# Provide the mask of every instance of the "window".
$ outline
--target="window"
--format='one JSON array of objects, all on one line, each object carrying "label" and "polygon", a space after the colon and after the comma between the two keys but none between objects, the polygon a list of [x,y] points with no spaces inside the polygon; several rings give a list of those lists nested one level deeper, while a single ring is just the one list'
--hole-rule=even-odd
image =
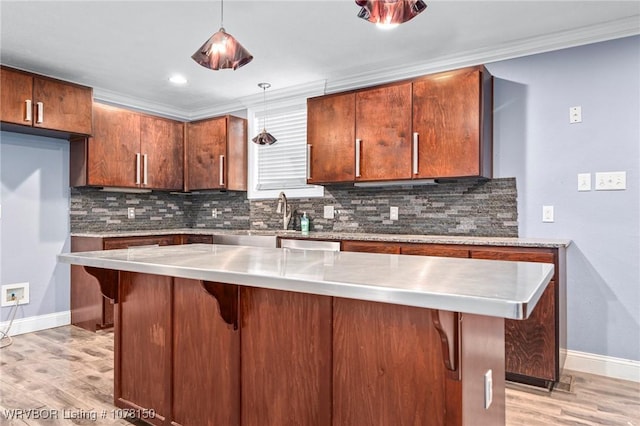
[{"label": "window", "polygon": [[255,144],[250,140],[264,128],[264,111],[258,106],[248,110],[249,124],[249,176],[248,198],[252,199],[265,198],[276,198],[281,191],[285,192],[288,197],[319,197],[323,195],[323,186],[307,185],[306,180],[307,175],[306,98],[292,104],[267,108],[266,130],[278,140],[274,145],[264,146]]}]

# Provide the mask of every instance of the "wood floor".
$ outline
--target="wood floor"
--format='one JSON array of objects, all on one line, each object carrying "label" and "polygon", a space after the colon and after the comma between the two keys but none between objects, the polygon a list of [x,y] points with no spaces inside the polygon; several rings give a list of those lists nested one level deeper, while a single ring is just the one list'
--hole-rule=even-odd
[{"label": "wood floor", "polygon": [[[136,421],[123,419],[121,414],[112,404],[113,396],[113,335],[109,332],[93,333],[71,326],[57,328],[13,337],[13,345],[0,350],[0,425],[122,425],[143,424]],[[507,426],[591,425],[624,426],[640,426],[640,384],[576,372],[567,372],[566,382],[572,382],[570,389],[554,391],[550,393],[513,384],[507,386]],[[41,416],[58,417],[38,420],[32,418],[37,414]],[[14,418],[21,413],[22,419]]]}]

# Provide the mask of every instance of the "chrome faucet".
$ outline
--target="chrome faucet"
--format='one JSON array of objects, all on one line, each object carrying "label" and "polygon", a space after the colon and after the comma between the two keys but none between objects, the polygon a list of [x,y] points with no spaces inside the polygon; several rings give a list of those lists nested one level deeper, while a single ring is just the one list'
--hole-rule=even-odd
[{"label": "chrome faucet", "polygon": [[283,213],[283,229],[286,230],[288,229],[288,226],[292,216],[292,211],[288,205],[286,196],[284,192],[280,192],[278,199],[278,203],[276,213]]}]

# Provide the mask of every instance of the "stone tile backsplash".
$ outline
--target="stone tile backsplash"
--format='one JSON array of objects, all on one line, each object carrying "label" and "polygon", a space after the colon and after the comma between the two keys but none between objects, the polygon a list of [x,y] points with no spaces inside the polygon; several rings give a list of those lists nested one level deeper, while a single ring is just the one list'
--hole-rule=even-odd
[{"label": "stone tile backsplash", "polygon": [[[446,181],[437,185],[360,188],[349,186],[326,186],[324,198],[289,199],[295,214],[288,229],[300,230],[300,217],[304,211],[310,218],[310,231],[381,233],[518,237],[516,178],[490,179],[465,179]],[[244,192],[214,192],[189,195],[158,192],[138,194],[107,192],[91,188],[72,188],[70,214],[71,232],[103,232],[185,228],[282,230],[282,215],[276,213],[277,200],[248,200]],[[334,205],[335,219],[323,219],[324,205]],[[390,206],[399,206],[399,220],[391,221],[389,215]],[[136,208],[136,219],[127,219],[127,207]],[[217,218],[211,214],[216,208]]]}]

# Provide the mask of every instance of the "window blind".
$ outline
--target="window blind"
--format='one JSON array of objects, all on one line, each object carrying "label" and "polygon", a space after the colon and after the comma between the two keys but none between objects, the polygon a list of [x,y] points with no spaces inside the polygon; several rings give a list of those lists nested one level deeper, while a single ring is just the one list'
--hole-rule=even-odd
[{"label": "window blind", "polygon": [[[275,189],[302,188],[307,187],[306,181],[307,171],[307,145],[306,124],[307,118],[306,105],[297,105],[289,108],[267,112],[266,130],[277,139],[276,144],[259,146],[257,151],[258,157],[258,169],[256,183],[256,189],[260,190]],[[263,112],[255,115],[254,129],[260,131],[264,128]]]}]

